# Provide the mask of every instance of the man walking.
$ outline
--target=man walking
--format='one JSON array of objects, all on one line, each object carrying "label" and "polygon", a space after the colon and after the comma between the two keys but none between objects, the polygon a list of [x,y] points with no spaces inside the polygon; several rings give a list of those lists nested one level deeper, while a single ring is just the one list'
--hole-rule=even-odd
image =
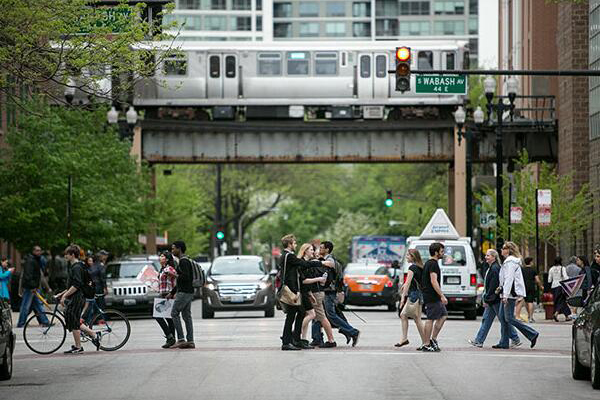
[{"label": "man walking", "polygon": [[438,242],[434,242],[429,247],[429,251],[431,258],[425,263],[422,278],[422,284],[425,309],[427,320],[425,324],[425,340],[427,341],[421,350],[428,352],[439,352],[440,350],[437,339],[440,332],[447,318],[447,311],[445,306],[448,302],[441,289],[440,283],[441,279],[441,274],[439,266],[439,261],[444,255],[444,245]]},{"label": "man walking", "polygon": [[100,250],[96,255],[95,261],[89,271],[91,277],[94,284],[95,292],[95,300],[98,306],[103,310],[105,309],[105,296],[108,292],[106,282],[105,264],[108,257],[108,252],[104,250]]},{"label": "man walking", "polygon": [[[178,341],[169,348],[191,349],[195,348],[191,310],[191,306],[194,296],[194,289],[192,284],[193,278],[193,273],[191,261],[185,254],[186,246],[183,241],[174,241],[171,247],[172,254],[180,260],[176,269],[178,274],[175,288],[173,289],[172,293],[176,293],[171,315],[176,331]],[[180,313],[185,323],[186,329],[186,335],[185,340],[180,315]]]},{"label": "man walking", "polygon": [[35,294],[42,282],[47,286],[43,273],[44,262],[42,260],[42,248],[37,245],[32,248],[32,253],[26,258],[21,280],[21,287],[23,291],[19,317],[17,325],[18,328],[24,326],[32,308],[37,317],[38,321],[41,325],[47,325],[49,322],[43,311],[43,307],[41,302]]}]

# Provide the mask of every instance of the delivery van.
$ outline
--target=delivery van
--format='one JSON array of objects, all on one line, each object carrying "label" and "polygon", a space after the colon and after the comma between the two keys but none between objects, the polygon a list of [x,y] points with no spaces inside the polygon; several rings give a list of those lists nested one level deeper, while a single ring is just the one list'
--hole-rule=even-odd
[{"label": "delivery van", "polygon": [[[476,260],[468,237],[460,237],[447,215],[442,208],[437,210],[419,237],[408,237],[406,249],[418,249],[424,264],[430,258],[429,247],[432,243],[437,242],[443,243],[445,247],[444,257],[439,262],[441,274],[441,289],[448,301],[447,308],[449,312],[454,311],[463,312],[466,319],[476,320],[481,292],[478,288],[482,283],[477,270]],[[407,261],[405,252],[402,265],[405,278],[410,265]]]}]

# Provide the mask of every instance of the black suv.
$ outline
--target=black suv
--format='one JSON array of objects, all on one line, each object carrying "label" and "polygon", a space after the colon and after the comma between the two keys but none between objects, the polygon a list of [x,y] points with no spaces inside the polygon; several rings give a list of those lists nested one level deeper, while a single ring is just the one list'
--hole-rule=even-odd
[{"label": "black suv", "polygon": [[572,325],[572,375],[575,380],[591,379],[593,389],[600,389],[600,284],[592,293],[584,304],[582,297],[574,297],[568,300],[569,305],[576,307],[584,307]]},{"label": "black suv", "polygon": [[15,346],[16,336],[12,329],[12,316],[10,307],[8,302],[0,299],[0,380],[7,380],[11,378],[12,374],[12,357]]}]

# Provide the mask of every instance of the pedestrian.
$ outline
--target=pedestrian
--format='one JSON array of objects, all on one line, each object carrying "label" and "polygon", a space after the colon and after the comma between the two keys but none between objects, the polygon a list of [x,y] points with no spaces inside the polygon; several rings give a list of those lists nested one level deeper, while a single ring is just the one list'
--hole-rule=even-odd
[{"label": "pedestrian", "polygon": [[[281,291],[285,286],[293,295],[298,295],[300,290],[300,273],[305,270],[310,268],[321,267],[324,265],[332,265],[328,262],[322,262],[317,260],[307,261],[297,257],[294,253],[297,246],[297,242],[294,234],[288,234],[281,238],[283,250],[282,254],[279,259],[279,268],[282,274],[281,277],[282,282]],[[282,340],[282,350],[286,351],[293,350],[301,350],[300,345],[302,324],[304,317],[304,311],[302,305],[293,305],[283,304],[286,312],[286,317],[283,329]]]},{"label": "pedestrian", "polygon": [[[352,347],[356,346],[360,337],[360,331],[352,326],[349,322],[338,313],[337,305],[339,300],[338,294],[344,290],[343,281],[343,270],[341,266],[334,257],[332,253],[334,246],[331,241],[323,241],[320,246],[320,254],[322,258],[333,266],[328,269],[328,275],[324,290],[325,294],[324,301],[326,315],[331,325],[337,327],[340,333],[344,335],[346,339],[346,345],[352,341]],[[320,333],[320,327],[317,321],[313,326],[313,340],[316,329]]]},{"label": "pedestrian", "polygon": [[582,273],[581,272],[581,268],[577,265],[577,256],[573,256],[569,258],[569,262],[565,267],[566,274],[568,278],[572,278],[577,276]]},{"label": "pedestrian", "polygon": [[421,319],[423,298],[420,281],[422,281],[423,263],[419,252],[415,249],[409,249],[406,256],[407,262],[411,264],[408,271],[406,281],[402,287],[401,299],[399,308],[402,310],[400,314],[402,329],[402,338],[400,342],[395,344],[395,347],[402,347],[409,344],[408,335],[408,318],[412,318],[420,335],[422,344],[418,349],[422,349],[426,342],[424,328]]},{"label": "pedestrian", "polygon": [[[163,251],[159,257],[161,268],[159,272],[159,294],[161,298],[170,299],[172,296],[171,292],[172,292],[176,285],[176,279],[178,275],[176,269],[175,261],[172,254],[167,251]],[[162,330],[166,339],[166,343],[161,347],[165,349],[172,347],[176,342],[175,337],[176,332],[173,318],[155,318]]]},{"label": "pedestrian", "polygon": [[502,304],[499,310],[499,317],[501,321],[506,323],[501,324],[501,336],[500,343],[491,347],[496,348],[509,348],[509,340],[510,324],[518,330],[530,341],[532,349],[536,345],[539,335],[537,331],[516,318],[514,312],[515,303],[518,298],[526,296],[525,285],[521,269],[521,255],[518,246],[513,242],[507,240],[502,247],[502,254],[505,259],[500,271],[499,278],[499,289],[498,291],[501,296]]},{"label": "pedestrian", "polygon": [[[82,313],[83,319],[86,323],[92,321],[94,311],[95,301],[95,290],[90,291],[81,291],[85,299],[85,303],[84,308]],[[89,254],[85,257],[84,266],[84,272],[88,274],[89,278],[92,282],[92,287],[93,285],[92,270],[94,263],[93,255]]]},{"label": "pedestrian", "polygon": [[32,253],[26,257],[23,270],[21,276],[21,280],[20,287],[22,291],[22,296],[19,318],[17,323],[17,327],[23,327],[31,310],[33,310],[40,325],[46,325],[50,322],[44,313],[43,305],[35,294],[42,284],[47,287],[48,291],[52,292],[46,282],[43,272],[42,250],[40,246],[36,245],[32,247]]},{"label": "pedestrian", "polygon": [[[485,261],[488,266],[484,278],[484,291],[483,295],[484,311],[480,327],[474,339],[469,339],[468,342],[475,347],[482,348],[495,318],[498,317],[501,325],[506,324],[498,316],[501,305],[501,300],[500,295],[495,291],[499,286],[499,276],[501,268],[499,261],[499,257],[498,252],[494,249],[490,249],[486,252]],[[511,341],[511,347],[517,347],[522,344],[515,329],[511,324],[508,328]]]},{"label": "pedestrian", "polygon": [[599,283],[600,285],[600,248],[597,247],[594,251],[592,264],[590,265],[591,275],[591,287],[596,287]]},{"label": "pedestrian", "polygon": [[586,256],[577,256],[576,261],[577,265],[581,268],[581,273],[585,275],[584,281],[581,286],[581,294],[583,299],[587,298],[588,293],[591,293],[590,290],[592,286],[592,272],[588,260]]},{"label": "pedestrian", "polygon": [[[316,318],[322,323],[326,321],[324,325],[328,338],[328,342],[319,344],[320,347],[335,347],[332,329],[325,315],[323,303],[323,296],[320,288],[326,281],[321,268],[314,268],[303,269],[300,273],[301,281],[300,289],[301,297],[301,303],[305,316],[302,323],[302,330],[300,342],[294,345],[303,349],[311,349],[315,347],[307,341],[308,326],[310,322]],[[315,253],[313,244],[305,243],[300,248],[298,254],[298,258],[308,261],[315,259]]]},{"label": "pedestrian", "polygon": [[105,250],[100,250],[95,255],[93,263],[89,269],[94,286],[95,292],[95,301],[100,309],[104,310],[106,308],[105,303],[105,297],[108,293],[108,290],[106,280],[106,261],[108,257],[109,253]]},{"label": "pedestrian", "polygon": [[421,349],[426,352],[437,352],[441,351],[438,342],[438,336],[447,318],[447,311],[445,306],[448,302],[440,287],[441,277],[439,262],[444,256],[444,244],[437,242],[433,242],[429,247],[429,251],[431,258],[425,263],[422,276],[422,285],[423,296],[427,321],[425,324],[425,344]]},{"label": "pedestrian", "polygon": [[563,289],[559,282],[568,278],[566,268],[562,265],[562,261],[561,257],[556,257],[553,264],[548,273],[548,281],[551,285],[551,290],[553,295],[554,305],[554,313],[553,317],[556,322],[559,322],[558,316],[561,312],[565,317],[565,321],[569,320],[571,312],[566,302],[566,298]]},{"label": "pedestrian", "polygon": [[[175,300],[173,305],[171,314],[177,336],[177,341],[169,348],[191,349],[195,348],[193,329],[193,323],[191,311],[191,304],[194,298],[194,289],[192,284],[193,276],[192,264],[190,259],[185,255],[186,247],[184,241],[174,241],[171,247],[171,251],[173,256],[178,258],[176,286],[172,289],[171,294],[175,296]],[[184,336],[181,318],[183,318],[186,328],[186,336]]]},{"label": "pedestrian", "polygon": [[1,262],[0,273],[0,301],[10,303],[9,285],[11,277],[14,272],[14,267],[10,267],[9,262],[6,258],[3,258]]},{"label": "pedestrian", "polygon": [[60,292],[66,290],[67,286],[68,272],[69,267],[67,262],[63,256],[59,255],[54,255],[51,263],[50,274],[50,280],[51,286],[56,292]]},{"label": "pedestrian", "polygon": [[534,323],[535,321],[533,317],[534,309],[534,300],[535,302],[538,286],[543,292],[543,285],[540,280],[537,272],[533,265],[533,259],[527,256],[524,260],[524,266],[521,271],[525,285],[526,294],[525,297],[517,302],[515,311],[516,317],[521,319],[521,310],[524,304],[525,305],[528,316],[527,322]]},{"label": "pedestrian", "polygon": [[92,282],[85,270],[84,264],[79,260],[81,251],[78,245],[72,244],[65,249],[65,257],[70,266],[67,284],[68,289],[56,295],[56,298],[60,300],[60,305],[64,307],[65,325],[68,331],[72,332],[74,343],[71,348],[63,353],[68,354],[78,354],[84,351],[81,345],[81,329],[90,337],[92,342],[98,351],[100,344],[100,332],[96,333],[80,321],[85,303],[84,291],[89,291],[84,286],[88,286],[93,294]]}]

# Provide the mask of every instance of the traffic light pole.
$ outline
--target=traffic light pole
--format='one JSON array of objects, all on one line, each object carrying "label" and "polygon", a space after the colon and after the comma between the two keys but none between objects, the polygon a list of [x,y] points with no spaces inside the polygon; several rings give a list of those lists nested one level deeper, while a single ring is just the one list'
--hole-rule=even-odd
[{"label": "traffic light pole", "polygon": [[216,168],[216,186],[215,209],[215,216],[214,227],[212,235],[215,244],[214,248],[216,249],[215,254],[218,256],[222,255],[221,252],[221,240],[219,240],[215,237],[216,231],[221,225],[222,220],[221,197],[221,173],[222,165],[217,163]]}]

